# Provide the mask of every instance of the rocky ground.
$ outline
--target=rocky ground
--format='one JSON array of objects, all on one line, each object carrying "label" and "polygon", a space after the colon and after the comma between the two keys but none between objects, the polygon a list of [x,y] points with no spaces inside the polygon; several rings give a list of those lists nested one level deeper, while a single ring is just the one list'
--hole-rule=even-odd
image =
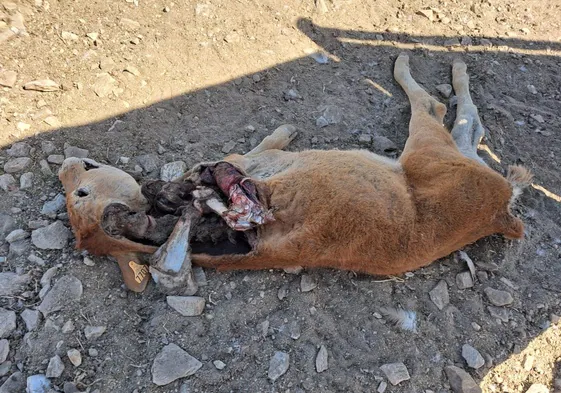
[{"label": "rocky ground", "polygon": [[[561,141],[559,1],[429,1],[365,0],[168,2],[151,0],[88,1],[0,1],[0,357],[0,393],[41,392],[460,392],[532,392],[561,391]],[[450,62],[457,55],[467,62],[473,95],[487,131],[481,156],[503,174],[508,164],[523,163],[536,174],[535,185],[523,195],[516,213],[526,222],[526,240],[516,243],[492,236],[464,249],[476,266],[473,280],[461,255],[453,255],[420,270],[398,277],[371,277],[330,270],[216,273],[198,270],[199,291],[195,298],[167,298],[151,285],[140,295],[125,290],[116,263],[75,250],[56,173],[64,157],[84,156],[125,169],[139,179],[159,177],[163,164],[180,160],[188,166],[232,152],[244,153],[280,124],[293,122],[300,131],[290,150],[362,148],[397,157],[406,140],[409,111],[406,97],[392,79],[393,60],[403,50],[410,51],[413,75],[425,88],[449,106],[448,125],[453,119],[455,97],[450,90]],[[394,326],[396,315],[387,308],[415,311],[414,332]]]}]

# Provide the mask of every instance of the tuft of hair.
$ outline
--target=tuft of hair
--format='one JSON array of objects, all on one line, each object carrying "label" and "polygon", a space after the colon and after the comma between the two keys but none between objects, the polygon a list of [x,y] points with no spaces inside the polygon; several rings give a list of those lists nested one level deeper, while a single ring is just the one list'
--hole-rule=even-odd
[{"label": "tuft of hair", "polygon": [[403,330],[414,332],[417,332],[417,319],[416,312],[408,310],[392,308],[393,307],[381,307],[380,311],[384,317],[396,326]]},{"label": "tuft of hair", "polygon": [[510,165],[508,169],[506,178],[512,186],[513,190],[512,196],[509,205],[512,206],[525,188],[527,188],[532,182],[533,178],[533,174],[525,167],[517,165]]}]

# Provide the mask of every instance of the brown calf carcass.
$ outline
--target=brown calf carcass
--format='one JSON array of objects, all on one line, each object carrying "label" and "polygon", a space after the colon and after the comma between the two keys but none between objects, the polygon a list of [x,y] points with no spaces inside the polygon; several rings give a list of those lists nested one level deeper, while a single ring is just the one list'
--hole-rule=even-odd
[{"label": "brown calf carcass", "polygon": [[[512,202],[531,181],[531,174],[523,167],[509,167],[506,178],[488,167],[477,154],[477,147],[484,131],[470,96],[465,64],[459,60],[453,63],[453,85],[458,98],[457,117],[451,133],[442,125],[446,107],[423,90],[410,75],[408,57],[400,54],[395,64],[394,77],[408,95],[412,111],[407,142],[399,159],[393,160],[363,150],[282,152],[295,136],[295,127],[281,126],[246,155],[230,155],[220,162],[199,164],[180,180],[174,183],[150,182],[143,186],[140,199],[138,186],[129,181],[117,190],[98,189],[98,207],[77,203],[79,186],[69,187],[67,163],[60,174],[67,193],[75,193],[68,200],[68,210],[80,246],[93,252],[118,256],[123,252],[149,253],[160,247],[150,262],[152,268],[174,265],[193,264],[223,270],[284,268],[297,266],[337,268],[379,275],[397,274],[422,267],[485,236],[497,233],[513,239],[523,238],[523,223],[511,213]],[[127,202],[102,199],[115,191],[127,193],[131,200]],[[119,240],[106,241],[104,236],[118,236]]]}]

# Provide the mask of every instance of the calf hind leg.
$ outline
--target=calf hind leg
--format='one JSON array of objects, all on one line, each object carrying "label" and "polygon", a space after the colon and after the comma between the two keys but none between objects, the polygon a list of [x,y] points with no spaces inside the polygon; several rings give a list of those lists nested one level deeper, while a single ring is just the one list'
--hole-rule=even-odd
[{"label": "calf hind leg", "polygon": [[264,138],[262,142],[252,150],[245,155],[250,156],[254,155],[259,154],[267,150],[271,150],[275,149],[280,150],[284,149],[297,135],[296,128],[292,125],[287,124],[278,127],[272,134]]},{"label": "calf hind leg", "polygon": [[488,165],[477,155],[477,148],[479,143],[485,132],[484,128],[479,117],[477,108],[473,103],[469,90],[469,77],[466,72],[467,68],[465,63],[461,60],[457,59],[453,62],[452,73],[453,85],[457,98],[457,112],[456,119],[451,134],[460,152],[465,156],[476,161],[484,166]]}]

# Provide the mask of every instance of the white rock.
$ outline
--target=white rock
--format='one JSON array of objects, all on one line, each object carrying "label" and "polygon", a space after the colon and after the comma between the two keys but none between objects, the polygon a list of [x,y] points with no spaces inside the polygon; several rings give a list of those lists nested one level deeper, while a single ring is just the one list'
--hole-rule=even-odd
[{"label": "white rock", "polygon": [[485,364],[485,360],[482,356],[475,348],[468,344],[464,344],[462,348],[462,356],[466,361],[469,367],[476,369],[481,368]]},{"label": "white rock", "polygon": [[41,317],[41,313],[37,310],[25,309],[21,314],[22,319],[23,319],[25,324],[28,331],[32,331],[36,329],[38,327]]},{"label": "white rock", "polygon": [[60,90],[60,88],[59,84],[51,80],[47,79],[43,80],[37,80],[29,82],[24,85],[24,89],[27,90],[31,90],[43,92],[52,92]]},{"label": "white rock", "polygon": [[32,162],[30,158],[28,157],[20,157],[9,160],[5,163],[4,167],[4,171],[7,173],[15,173],[20,172],[27,168],[31,163]]},{"label": "white rock", "polygon": [[4,338],[9,336],[12,332],[12,331],[16,329],[16,316],[15,312],[11,310],[7,310],[3,308],[0,308],[0,338]]},{"label": "white rock", "polygon": [[428,293],[430,298],[440,311],[449,303],[449,295],[446,281],[442,280]]},{"label": "white rock", "polygon": [[55,249],[61,249],[65,248],[71,235],[70,230],[64,226],[64,224],[60,221],[53,222],[54,223],[42,228],[37,229],[32,232],[32,241],[35,246],[40,249],[54,250]]},{"label": "white rock", "polygon": [[12,243],[21,240],[28,238],[30,236],[29,232],[26,231],[22,229],[16,229],[8,234],[5,238],[5,239],[8,243]]},{"label": "white rock", "polygon": [[411,379],[406,366],[403,363],[399,362],[398,363],[384,364],[380,368],[384,373],[392,385],[396,385],[402,382]]},{"label": "white rock", "polygon": [[204,298],[195,296],[167,296],[166,300],[169,306],[179,313],[184,316],[196,316],[201,315],[204,310],[205,304]]},{"label": "white rock", "polygon": [[4,175],[0,175],[0,187],[2,190],[6,192],[11,191],[16,188],[15,184],[16,184],[15,178],[10,174],[2,174]]},{"label": "white rock", "polygon": [[528,390],[527,389],[526,393],[548,393],[550,392],[547,386],[537,383],[536,384],[532,384]]},{"label": "white rock", "polygon": [[161,169],[160,174],[160,179],[164,181],[171,181],[176,180],[183,176],[187,169],[187,165],[182,161],[177,161],[165,164]]},{"label": "white rock", "polygon": [[284,374],[285,374],[289,367],[290,355],[284,352],[277,351],[271,359],[268,370],[268,377],[271,381],[275,381]]},{"label": "white rock", "polygon": [[320,373],[328,369],[328,353],[326,348],[323,344],[319,349],[315,362],[316,370],[319,374]]},{"label": "white rock", "polygon": [[20,178],[20,189],[22,190],[26,190],[32,188],[33,184],[34,173],[32,172],[27,172],[23,174],[22,174]]},{"label": "white rock", "polygon": [[219,360],[214,360],[213,363],[216,369],[221,370],[223,370],[226,366],[227,365],[223,362]]},{"label": "white rock", "polygon": [[84,330],[84,334],[87,340],[94,340],[100,337],[106,330],[106,326],[87,326]]},{"label": "white rock", "polygon": [[49,378],[57,378],[61,376],[65,368],[65,367],[61,358],[57,355],[54,355],[49,361],[46,372],[46,377]]},{"label": "white rock", "polygon": [[172,343],[165,346],[159,354],[155,357],[152,367],[152,380],[154,384],[161,386],[166,385],[180,378],[184,378],[193,374],[202,367],[202,363],[175,344]]},{"label": "white rock", "polygon": [[459,289],[465,289],[473,287],[474,283],[470,271],[465,271],[467,272],[462,272],[456,275],[456,284]]},{"label": "white rock", "polygon": [[9,342],[9,341],[5,339],[1,339],[0,342],[0,364],[6,361],[6,360],[8,356],[10,347]]},{"label": "white rock", "polygon": [[317,284],[310,275],[304,273],[301,277],[301,282],[300,284],[301,292],[307,292],[311,291],[317,287]]},{"label": "white rock", "polygon": [[80,351],[79,351],[76,349],[71,349],[67,351],[67,355],[70,361],[75,367],[79,367],[81,365],[82,361],[82,357]]},{"label": "white rock", "polygon": [[32,375],[27,378],[27,382],[26,393],[49,393],[51,387],[50,382],[45,375],[41,375]]}]

